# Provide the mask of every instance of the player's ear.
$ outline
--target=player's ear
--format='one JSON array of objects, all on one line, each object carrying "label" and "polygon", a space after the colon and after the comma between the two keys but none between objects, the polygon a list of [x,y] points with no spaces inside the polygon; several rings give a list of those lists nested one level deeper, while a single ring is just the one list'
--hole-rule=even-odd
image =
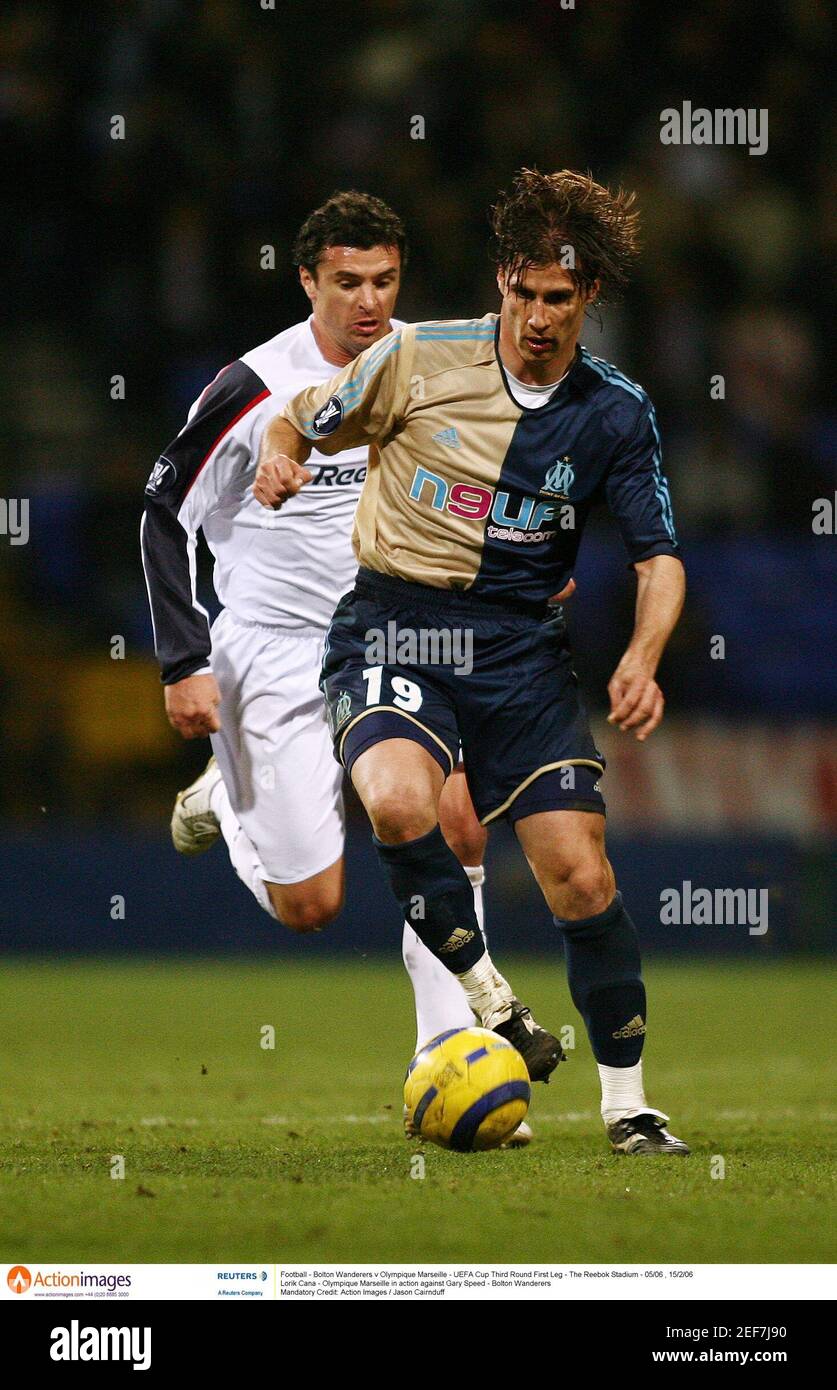
[{"label": "player's ear", "polygon": [[595,304],[601,289],[601,281],[597,278],[588,289],[586,297],[588,304]]},{"label": "player's ear", "polygon": [[299,266],[299,277],[300,283],[306,295],[313,304],[316,297],[316,279],[305,266]]},{"label": "player's ear", "polygon": [[504,272],[500,269],[498,269],[496,278],[499,291],[502,297],[505,297],[507,290],[507,278]]}]

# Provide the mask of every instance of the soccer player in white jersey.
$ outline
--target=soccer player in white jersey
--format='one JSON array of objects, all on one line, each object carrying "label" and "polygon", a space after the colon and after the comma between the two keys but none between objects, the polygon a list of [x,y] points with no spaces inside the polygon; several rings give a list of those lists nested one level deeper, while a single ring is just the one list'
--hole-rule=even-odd
[{"label": "soccer player in white jersey", "polygon": [[[236,872],[264,910],[299,934],[322,928],[339,913],[344,896],[342,770],[333,757],[324,702],[318,686],[325,633],[338,600],[352,585],[357,567],[351,545],[351,524],[367,469],[367,448],[311,457],[312,484],[278,515],[264,511],[252,493],[264,425],[300,389],[327,379],[390,331],[405,253],[404,224],[384,203],[365,194],[337,193],[305,220],[293,250],[301,285],[313,308],[310,316],[225,367],[195,402],[183,429],[156,462],[146,488],[142,551],[168,719],[186,739],[210,735],[214,754],[204,773],[177,798],[172,823],[174,846],[184,854],[199,854],[223,835]],[[415,991],[418,1047],[439,1032],[474,1022],[463,990],[404,923],[403,957]],[[479,825],[461,771],[449,780],[442,806],[442,829],[471,881],[481,923],[485,830]],[[214,555],[214,588],[224,608],[210,629],[207,613],[196,600],[194,553],[199,528]],[[530,1137],[524,1125],[518,1142]]]}]

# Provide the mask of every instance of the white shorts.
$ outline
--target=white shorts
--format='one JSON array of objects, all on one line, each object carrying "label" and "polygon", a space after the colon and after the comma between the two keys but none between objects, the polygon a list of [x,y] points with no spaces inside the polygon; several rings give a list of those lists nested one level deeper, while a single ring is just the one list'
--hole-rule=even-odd
[{"label": "white shorts", "polygon": [[295,884],[327,868],[342,856],[344,843],[342,770],[333,755],[324,702],[318,683],[325,633],[311,628],[298,632],[245,624],[224,609],[212,626],[212,668],[221,692],[221,732],[212,735],[212,744],[234,812],[259,855],[268,882]]}]

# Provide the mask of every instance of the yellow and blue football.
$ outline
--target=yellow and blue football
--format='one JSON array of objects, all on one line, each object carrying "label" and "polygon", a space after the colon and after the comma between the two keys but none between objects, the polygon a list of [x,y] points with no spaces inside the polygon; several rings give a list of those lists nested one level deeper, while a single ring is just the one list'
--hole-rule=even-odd
[{"label": "yellow and blue football", "polygon": [[405,1080],[404,1099],[408,1118],[416,1136],[460,1153],[500,1147],[515,1131],[527,1113],[531,1093],[527,1067],[520,1053],[497,1033],[477,1026],[445,1031],[427,1042],[410,1062]]}]

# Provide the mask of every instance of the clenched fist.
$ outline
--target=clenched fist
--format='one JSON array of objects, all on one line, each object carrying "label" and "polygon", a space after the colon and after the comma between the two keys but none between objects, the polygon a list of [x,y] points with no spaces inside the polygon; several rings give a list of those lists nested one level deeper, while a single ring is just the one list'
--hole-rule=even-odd
[{"label": "clenched fist", "polygon": [[166,712],[171,725],[186,739],[198,738],[220,730],[221,724],[217,711],[220,703],[220,692],[214,676],[210,674],[199,674],[186,677],[180,681],[165,687],[164,695]]},{"label": "clenched fist", "polygon": [[651,670],[626,656],[621,661],[608,685],[611,707],[607,722],[617,725],[624,732],[633,730],[638,741],[644,741],[662,722],[664,707],[664,698]]},{"label": "clenched fist", "polygon": [[261,459],[258,466],[253,491],[256,498],[265,508],[277,510],[304,485],[311,481],[313,475],[308,469],[287,455],[273,453]]}]

